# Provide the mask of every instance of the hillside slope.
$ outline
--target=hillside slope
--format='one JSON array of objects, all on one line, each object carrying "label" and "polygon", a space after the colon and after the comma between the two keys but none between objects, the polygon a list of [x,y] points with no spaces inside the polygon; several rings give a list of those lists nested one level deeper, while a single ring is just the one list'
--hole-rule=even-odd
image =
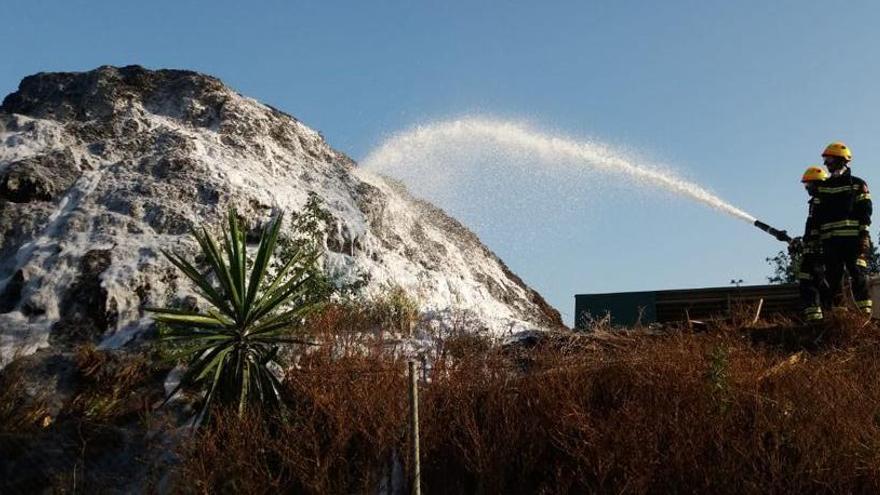
[{"label": "hillside slope", "polygon": [[51,343],[101,342],[108,346],[121,346],[149,324],[142,307],[173,303],[191,292],[159,253],[161,247],[192,255],[196,246],[188,234],[194,224],[219,225],[227,208],[233,204],[248,218],[267,219],[276,212],[299,212],[311,192],[320,196],[333,218],[325,227],[325,267],[339,280],[367,278],[366,295],[398,284],[418,300],[427,317],[443,321],[466,313],[494,333],[561,326],[559,314],[501,262],[472,232],[434,206],[412,197],[401,185],[360,170],[350,158],[328,146],[321,135],[287,114],[238,94],[215,78],[189,71],[104,67],[83,73],[42,73],[24,78],[18,91],[7,96],[0,107],[0,304],[0,347],[5,353],[28,352]]}]

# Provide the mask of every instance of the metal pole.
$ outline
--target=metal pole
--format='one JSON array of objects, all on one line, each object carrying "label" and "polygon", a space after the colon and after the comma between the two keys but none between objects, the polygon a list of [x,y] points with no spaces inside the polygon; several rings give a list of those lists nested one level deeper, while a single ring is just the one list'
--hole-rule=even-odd
[{"label": "metal pole", "polygon": [[414,361],[408,361],[408,368],[410,382],[409,387],[410,391],[409,395],[410,401],[411,417],[410,419],[413,467],[412,472],[412,488],[411,493],[414,495],[420,495],[420,465],[419,442],[418,395],[418,383]]}]

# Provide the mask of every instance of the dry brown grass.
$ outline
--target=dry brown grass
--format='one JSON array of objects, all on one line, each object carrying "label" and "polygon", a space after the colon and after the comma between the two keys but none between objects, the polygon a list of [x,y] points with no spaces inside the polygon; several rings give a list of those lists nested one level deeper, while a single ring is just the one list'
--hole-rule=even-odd
[{"label": "dry brown grass", "polygon": [[51,420],[48,416],[47,399],[40,390],[27,390],[27,381],[24,375],[25,371],[20,361],[15,361],[0,371],[0,434],[16,434],[27,433],[45,425]]},{"label": "dry brown grass", "polygon": [[[12,363],[0,373],[0,466],[0,493],[77,493],[88,491],[98,493],[127,491],[146,468],[151,440],[145,438],[150,405],[163,397],[162,381],[170,366],[155,361],[150,352],[101,351],[92,346],[82,346],[74,352],[41,357],[45,362],[24,358]],[[44,388],[45,400],[39,400],[40,387]],[[24,384],[38,390],[29,392]]]},{"label": "dry brown grass", "polygon": [[74,395],[65,405],[62,411],[62,415],[94,423],[109,424],[119,424],[140,419],[149,412],[152,404],[162,399],[164,391],[160,385],[164,376],[170,369],[169,365],[156,362],[147,352],[127,353],[101,351],[92,345],[84,345],[76,349],[74,360],[76,371],[76,390]]},{"label": "dry brown grass", "polygon": [[[775,327],[744,331],[724,324],[700,334],[677,330],[659,336],[634,333],[551,337],[530,348],[489,347],[478,339],[447,339],[421,388],[423,488],[426,493],[817,493],[877,493],[880,487],[880,328],[840,314],[828,329],[807,330],[782,322]],[[231,415],[218,415],[215,422],[186,443],[177,480],[181,491],[344,493],[374,492],[389,476],[395,455],[408,470],[406,424],[407,402],[403,360],[376,337],[355,342],[353,336],[346,345],[311,352],[288,374],[284,390],[290,407],[283,416],[256,416],[240,420]],[[324,323],[351,323],[357,318],[340,310]]]}]

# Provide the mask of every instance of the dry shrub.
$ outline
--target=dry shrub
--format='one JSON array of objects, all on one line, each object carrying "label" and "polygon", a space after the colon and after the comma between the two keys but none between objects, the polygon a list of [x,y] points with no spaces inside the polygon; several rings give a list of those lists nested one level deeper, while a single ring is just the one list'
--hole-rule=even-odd
[{"label": "dry shrub", "polygon": [[345,302],[327,303],[322,310],[309,318],[304,333],[319,342],[339,342],[343,348],[354,347],[367,335],[374,335],[381,332],[378,323],[371,313],[370,308],[355,304]]},{"label": "dry shrub", "polygon": [[[864,325],[856,316],[841,314],[821,336],[815,349],[794,349],[765,342],[755,345],[749,329],[720,325],[701,335],[677,329],[662,335],[635,333],[548,336],[529,348],[490,347],[478,339],[453,339],[449,352],[439,352],[421,389],[423,490],[427,493],[663,493],[699,492],[728,493],[820,492],[875,493],[880,491],[880,394],[877,325]],[[324,349],[303,356],[299,369],[289,372],[284,388],[289,407],[283,416],[250,417],[243,420],[223,415],[188,443],[179,479],[180,488],[201,491],[344,493],[375,492],[387,479],[395,453],[407,470],[406,383],[401,359],[380,340],[367,340],[344,351]]]},{"label": "dry shrub", "polygon": [[405,408],[406,403],[404,369],[401,363],[378,360],[368,356],[327,359],[326,355],[309,355],[309,367],[289,372],[284,384],[287,407],[280,415],[253,414],[241,419],[232,412],[218,413],[211,423],[184,447],[185,462],[180,471],[180,491],[240,493],[363,493],[373,491],[390,471],[389,461],[395,452],[404,448]]}]

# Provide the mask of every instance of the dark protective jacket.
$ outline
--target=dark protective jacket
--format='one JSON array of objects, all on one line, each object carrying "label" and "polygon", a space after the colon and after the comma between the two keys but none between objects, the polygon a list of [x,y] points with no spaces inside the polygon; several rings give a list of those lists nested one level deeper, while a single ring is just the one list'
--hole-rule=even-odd
[{"label": "dark protective jacket", "polygon": [[822,245],[822,256],[828,287],[829,297],[833,300],[840,298],[843,278],[845,274],[849,275],[854,302],[860,310],[867,314],[872,314],[872,300],[870,296],[867,273],[870,248],[869,228],[871,223],[872,203],[867,184],[859,178],[852,176],[848,168],[840,174],[826,180],[818,187],[816,216]]},{"label": "dark protective jacket", "polygon": [[804,233],[802,238],[804,246],[804,254],[810,254],[820,253],[821,249],[820,226],[816,217],[819,201],[818,197],[812,195],[808,202],[808,213],[805,225]]},{"label": "dark protective jacket", "polygon": [[857,238],[864,235],[869,235],[872,211],[872,202],[867,184],[861,179],[852,175],[848,167],[843,173],[826,179],[818,188],[818,192],[814,201],[815,209],[812,215],[815,223],[818,227],[820,240],[824,241],[833,238]]},{"label": "dark protective jacket", "polygon": [[817,269],[821,263],[821,257],[822,249],[819,224],[816,216],[819,199],[815,196],[811,196],[808,202],[808,213],[802,238],[802,246],[800,246],[800,263],[798,267],[797,274],[798,279],[805,280],[815,280],[817,277]]},{"label": "dark protective jacket", "polygon": [[803,236],[799,264],[796,271],[799,284],[799,291],[805,320],[809,322],[823,321],[823,306],[830,301],[829,286],[824,275],[824,264],[822,258],[822,246],[820,238],[820,231],[816,215],[819,199],[812,194],[808,203],[808,213]]}]

